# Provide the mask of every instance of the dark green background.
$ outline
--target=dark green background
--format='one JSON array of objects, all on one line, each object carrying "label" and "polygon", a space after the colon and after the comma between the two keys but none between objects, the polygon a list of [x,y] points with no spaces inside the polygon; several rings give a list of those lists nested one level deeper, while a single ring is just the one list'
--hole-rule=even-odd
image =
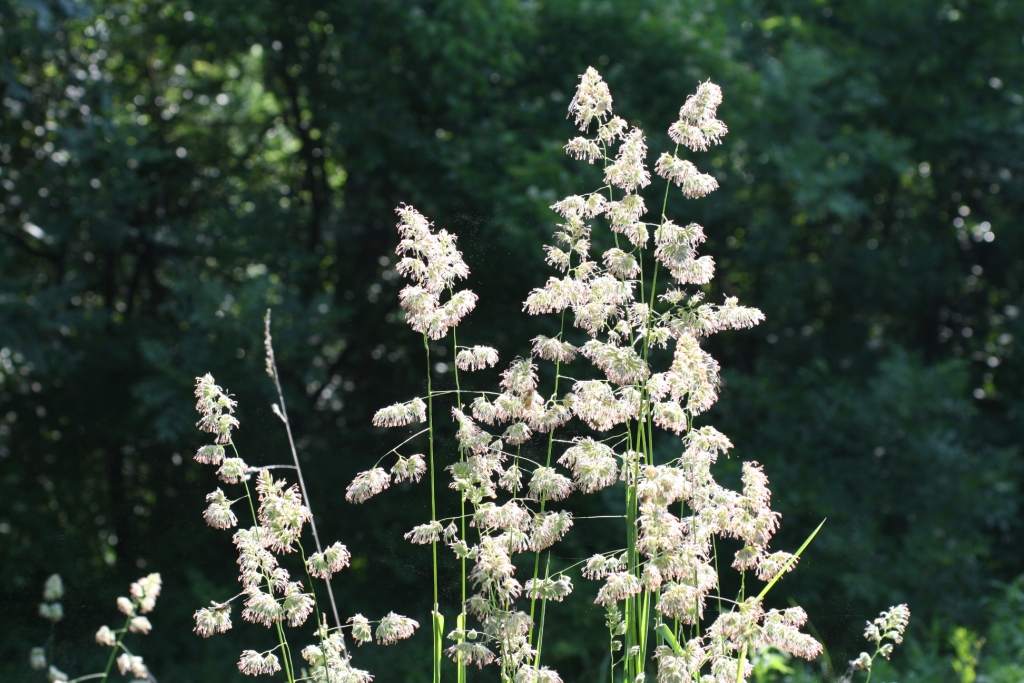
[{"label": "dark green background", "polygon": [[[236,589],[229,534],[204,527],[200,514],[214,474],[189,458],[205,440],[194,428],[192,378],[209,371],[239,399],[241,454],[256,465],[288,461],[283,432],[269,410],[272,387],[263,372],[261,317],[273,307],[278,359],[322,535],[348,543],[355,561],[336,583],[342,611],[377,617],[394,608],[427,624],[410,643],[358,652],[356,661],[385,681],[425,681],[429,637],[428,556],[399,537],[426,514],[425,488],[402,488],[357,508],[343,502],[344,486],[395,440],[368,425],[374,409],[418,392],[424,380],[422,348],[397,311],[398,282],[382,257],[394,254],[394,205],[407,201],[459,237],[481,305],[460,330],[460,342],[493,344],[510,360],[554,322],[520,315],[521,300],[548,275],[540,252],[556,221],[548,204],[595,185],[595,169],[568,159],[560,147],[575,131],[564,115],[581,71],[593,64],[611,85],[617,113],[645,129],[655,152],[670,145],[664,132],[697,82],[710,78],[724,88],[725,143],[694,160],[718,176],[722,189],[703,201],[670,198],[668,215],[704,224],[719,273],[708,295],[735,295],[764,311],[768,321],[754,330],[722,334],[709,345],[725,372],[723,398],[706,419],[733,438],[738,458],[763,462],[784,520],[776,547],[794,549],[824,516],[829,520],[795,573],[772,591],[777,602],[799,601],[839,664],[857,653],[864,621],[893,603],[910,602],[916,659],[936,662],[933,680],[956,680],[946,639],[954,624],[985,634],[1003,583],[1024,572],[1020,518],[1024,260],[1024,4],[1007,0],[724,1],[520,1],[215,0],[171,3],[0,0],[0,622],[0,679],[44,680],[27,667],[27,649],[45,640],[46,625],[34,615],[45,576],[59,571],[68,586],[58,665],[71,674],[93,672],[104,652],[90,640],[98,625],[115,620],[114,600],[138,575],[159,570],[166,581],[151,634],[137,643],[160,682],[236,680],[237,651],[270,643],[262,629],[241,625],[229,635],[203,641],[190,632],[193,610]],[[585,597],[595,586],[579,579],[577,600],[549,610],[547,654],[568,682],[595,680],[604,656],[603,615]],[[613,529],[580,523],[557,561],[609,545]],[[577,506],[599,514],[606,502],[596,497]],[[736,473],[736,459],[721,466],[726,481]]]}]

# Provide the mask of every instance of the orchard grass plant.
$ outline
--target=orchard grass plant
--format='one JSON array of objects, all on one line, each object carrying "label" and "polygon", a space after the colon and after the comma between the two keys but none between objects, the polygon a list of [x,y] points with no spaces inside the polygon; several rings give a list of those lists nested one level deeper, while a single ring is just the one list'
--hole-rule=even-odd
[{"label": "orchard grass plant", "polygon": [[[494,667],[503,683],[561,683],[546,655],[558,632],[544,631],[548,612],[577,590],[605,611],[608,683],[739,683],[752,678],[756,656],[768,647],[812,661],[823,646],[803,629],[809,617],[801,607],[767,608],[764,597],[797,562],[821,526],[793,553],[770,546],[781,516],[772,510],[768,476],[757,462],[742,462],[740,490],[725,487],[715,478],[716,462],[734,447],[726,435],[697,419],[715,405],[721,383],[719,364],[701,345],[709,335],[755,327],[765,316],[733,298],[706,299],[716,268],[712,256],[698,254],[706,229],[694,222],[666,215],[670,191],[699,200],[719,185],[694,162],[728,132],[717,112],[723,92],[711,82],[699,83],[668,130],[674,149],[660,153],[651,170],[645,133],[614,113],[610,89],[592,67],[583,74],[568,111],[581,133],[564,146],[571,158],[601,168],[603,184],[553,203],[556,225],[542,257],[554,271],[543,286],[528,293],[522,309],[530,316],[553,316],[555,335],[532,337],[530,356],[501,360],[496,348],[458,340],[459,324],[475,309],[479,297],[463,284],[471,275],[452,235],[409,205],[397,207],[397,273],[407,281],[398,298],[407,323],[422,339],[426,392],[377,410],[372,425],[396,430],[392,448],[347,484],[345,499],[357,506],[402,481],[421,486],[430,517],[409,520],[405,540],[430,554],[431,659],[422,663],[423,680],[466,682],[478,668]],[[374,675],[359,668],[350,643],[391,645],[412,635],[420,624],[394,611],[372,618],[340,611],[330,582],[350,564],[346,545],[320,542],[275,363],[269,311],[265,323],[266,367],[278,395],[273,408],[289,438],[291,462],[272,466],[250,466],[235,446],[235,399],[208,374],[195,380],[199,429],[213,437],[194,457],[213,469],[222,484],[209,493],[203,517],[210,526],[229,532],[238,553],[239,594],[195,611],[195,633],[206,638],[232,628],[234,615],[268,630],[238,656],[241,673],[320,683],[364,683]],[[586,523],[613,525],[618,542],[574,564],[565,563],[557,548],[578,522],[563,501],[611,490],[615,506]],[[910,611],[901,604],[868,625],[866,636],[875,649],[852,662],[845,680],[891,653],[906,627]],[[115,660],[141,678],[122,640],[152,604],[136,602],[134,583],[122,630],[100,630],[97,640],[125,653]],[[431,350],[445,344],[454,358],[452,387],[434,388]],[[722,574],[739,571],[738,592],[723,593]],[[441,586],[457,585],[458,602],[443,604]],[[43,650],[32,659],[48,666]],[[719,549],[739,546],[728,557]]]}]

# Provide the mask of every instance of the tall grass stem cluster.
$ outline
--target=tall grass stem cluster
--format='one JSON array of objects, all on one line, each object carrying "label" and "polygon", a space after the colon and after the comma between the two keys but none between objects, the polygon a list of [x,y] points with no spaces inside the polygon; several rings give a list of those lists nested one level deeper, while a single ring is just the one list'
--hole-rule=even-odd
[{"label": "tall grass stem cluster", "polygon": [[[604,613],[605,680],[611,683],[740,683],[752,677],[754,655],[770,647],[810,660],[822,653],[822,644],[802,630],[809,617],[801,607],[768,608],[764,598],[804,554],[821,525],[793,552],[771,547],[781,516],[772,509],[768,477],[756,461],[741,462],[739,490],[723,486],[716,477],[718,459],[729,456],[734,444],[703,417],[719,398],[720,366],[701,344],[712,334],[754,327],[764,319],[762,311],[713,294],[714,258],[698,253],[707,233],[697,222],[666,214],[672,191],[696,201],[717,189],[717,177],[699,170],[703,155],[729,132],[717,115],[723,91],[710,81],[698,84],[667,130],[674,146],[648,165],[647,135],[615,112],[610,88],[592,67],[581,78],[568,110],[580,133],[564,145],[570,158],[596,167],[600,182],[554,203],[551,237],[542,257],[554,271],[543,285],[527,293],[522,309],[531,316],[552,316],[549,332],[529,339],[530,355],[503,360],[492,346],[459,338],[459,327],[480,300],[464,283],[471,275],[453,234],[436,226],[411,205],[398,206],[396,273],[407,281],[397,297],[409,327],[422,339],[426,391],[375,411],[373,426],[395,430],[394,445],[347,485],[345,498],[357,506],[401,482],[422,485],[423,519],[411,521],[404,539],[429,551],[431,659],[421,669],[433,682],[470,680],[474,669],[494,666],[503,683],[562,683],[551,663],[549,617],[572,592],[581,591]],[[208,374],[195,380],[199,429],[213,440],[199,448],[194,459],[213,468],[222,485],[208,494],[204,517],[209,526],[228,531],[238,554],[240,592],[197,610],[195,632],[204,637],[227,631],[237,604],[243,620],[266,628],[238,658],[243,674],[281,674],[288,682],[365,683],[374,677],[356,666],[348,642],[390,644],[412,636],[420,624],[393,611],[372,621],[358,612],[342,621],[331,581],[352,558],[346,545],[321,543],[275,362],[269,310],[265,319],[266,369],[277,395],[273,408],[287,434],[291,458],[288,464],[255,466],[244,460],[234,440],[236,400]],[[124,651],[117,666],[137,671],[121,636],[144,629],[160,579],[152,574],[117,603],[128,621],[118,631],[101,630],[103,643]],[[866,636],[876,649],[852,662],[847,678],[889,654],[902,637],[910,612],[901,604],[868,625]],[[608,529],[596,537],[617,539],[576,562],[558,547],[577,525]],[[603,515],[575,517],[565,502],[601,492]],[[454,358],[451,377],[438,387],[433,364],[439,351]],[[59,609],[49,600],[43,616],[57,622]],[[457,587],[458,602],[442,602],[447,587]],[[276,470],[293,470],[297,484],[275,476]],[[728,570],[739,572],[737,581],[722,582]],[[47,667],[46,649],[32,657]]]}]

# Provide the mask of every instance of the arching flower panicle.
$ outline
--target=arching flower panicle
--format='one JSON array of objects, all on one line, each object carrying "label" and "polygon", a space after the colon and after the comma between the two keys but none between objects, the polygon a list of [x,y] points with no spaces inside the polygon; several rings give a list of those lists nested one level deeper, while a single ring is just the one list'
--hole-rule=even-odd
[{"label": "arching flower panicle", "polygon": [[390,612],[379,623],[375,633],[376,638],[378,643],[386,645],[391,644],[403,639],[410,637],[419,626],[418,622],[405,616]]},{"label": "arching flower panicle", "polygon": [[634,128],[624,136],[615,160],[605,168],[605,182],[631,193],[636,189],[645,187],[650,184],[651,180],[645,161],[647,153],[646,141],[642,131],[638,128]]},{"label": "arching flower panicle", "polygon": [[597,142],[591,139],[583,137],[574,137],[564,147],[565,151],[572,157],[577,160],[585,160],[591,164],[604,157],[603,153]]},{"label": "arching flower panicle", "polygon": [[464,348],[459,351],[456,357],[456,364],[459,369],[466,371],[474,371],[492,367],[498,363],[498,353],[494,348],[486,346],[475,346],[470,348]]},{"label": "arching flower panicle", "polygon": [[719,86],[707,81],[699,85],[696,93],[689,96],[686,102],[680,109],[678,121],[669,128],[669,135],[673,141],[694,151],[706,151],[710,145],[720,143],[720,138],[728,132],[726,125],[716,118],[718,105],[722,102],[722,93]]},{"label": "arching flower panicle", "polygon": [[419,482],[426,470],[426,464],[423,455],[419,454],[414,454],[407,458],[400,456],[398,460],[391,470],[391,475],[395,483],[400,483],[404,481],[408,481]]},{"label": "arching flower panicle", "polygon": [[669,180],[681,188],[684,195],[688,198],[698,198],[706,195],[718,188],[717,180],[713,176],[699,172],[693,163],[679,158],[667,153],[662,153],[655,165],[655,170],[660,176]]},{"label": "arching flower panicle", "polygon": [[385,489],[390,485],[390,476],[384,469],[378,467],[358,474],[346,489],[346,500],[353,503],[361,503]]},{"label": "arching flower panicle", "polygon": [[378,410],[375,414],[372,421],[373,425],[379,427],[387,427],[404,426],[414,422],[424,422],[426,418],[426,404],[421,398],[416,398],[411,401],[392,405]]},{"label": "arching flower panicle", "polygon": [[349,566],[351,555],[346,546],[336,541],[321,552],[312,553],[307,559],[306,565],[310,575],[316,578],[330,579],[332,575]]},{"label": "arching flower panicle", "polygon": [[586,130],[594,118],[601,120],[612,115],[612,98],[608,87],[599,74],[593,67],[588,67],[585,73],[580,77],[581,81],[574,96],[569,105],[569,113],[574,116],[576,123],[581,130]]},{"label": "arching flower panicle", "polygon": [[532,341],[534,355],[549,361],[567,363],[572,361],[576,357],[577,350],[572,344],[542,335],[535,337]]}]

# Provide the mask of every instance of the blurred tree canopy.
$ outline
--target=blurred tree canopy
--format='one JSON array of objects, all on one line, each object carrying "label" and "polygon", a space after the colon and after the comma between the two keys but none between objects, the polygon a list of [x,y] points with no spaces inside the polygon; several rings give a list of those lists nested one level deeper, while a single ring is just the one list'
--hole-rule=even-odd
[{"label": "blurred tree canopy", "polygon": [[[763,462],[784,520],[777,547],[794,549],[824,516],[829,521],[794,573],[774,591],[805,606],[838,660],[853,652],[864,621],[892,603],[910,601],[917,625],[983,622],[982,597],[1023,571],[1019,519],[1024,317],[1024,5],[1008,0],[717,1],[332,0],[144,2],[140,0],[0,0],[0,497],[0,608],[14,631],[0,643],[0,678],[28,681],[27,650],[46,637],[34,611],[44,578],[60,571],[69,587],[63,668],[86,672],[101,654],[88,635],[112,615],[114,598],[138,575],[160,570],[167,585],[153,636],[139,648],[160,680],[233,680],[241,636],[201,641],[190,632],[194,609],[234,593],[234,556],[226,535],[204,527],[199,513],[213,477],[190,459],[202,439],[193,427],[192,378],[210,371],[239,398],[240,446],[260,465],[288,458],[263,369],[261,316],[272,307],[278,359],[322,534],[345,541],[355,554],[352,571],[335,583],[346,612],[384,613],[398,602],[425,624],[424,557],[399,539],[426,502],[413,488],[384,505],[348,506],[341,495],[352,474],[373,464],[385,442],[368,418],[423,381],[422,348],[397,311],[393,207],[406,201],[458,236],[481,301],[459,341],[491,343],[512,359],[546,323],[519,317],[522,298],[547,274],[540,252],[556,221],[547,205],[592,183],[595,170],[567,158],[561,147],[573,131],[564,114],[581,71],[593,64],[611,85],[617,112],[644,129],[657,149],[687,94],[708,77],[723,86],[729,136],[697,162],[717,175],[722,190],[697,203],[673,196],[668,213],[702,222],[720,273],[708,296],[734,295],[766,312],[765,325],[715,340],[711,351],[727,370],[723,399],[707,418],[735,441],[739,458]],[[603,614],[584,599],[553,612],[551,663],[569,681],[594,679],[601,666]],[[358,653],[381,680],[424,680],[414,661],[377,652]],[[422,633],[408,647],[430,649]]]}]

